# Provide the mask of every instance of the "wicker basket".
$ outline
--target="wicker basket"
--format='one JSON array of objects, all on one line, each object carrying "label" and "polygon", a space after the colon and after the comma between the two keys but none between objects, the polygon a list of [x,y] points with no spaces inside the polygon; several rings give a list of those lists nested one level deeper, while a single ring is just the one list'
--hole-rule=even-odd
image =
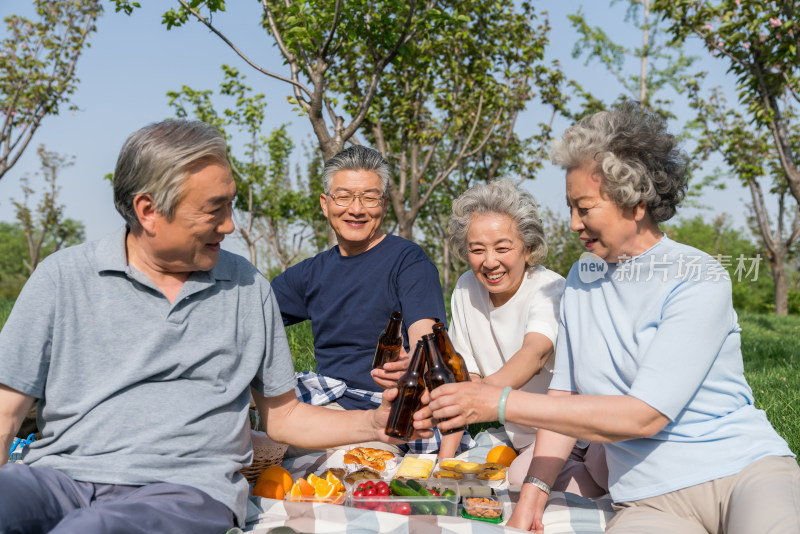
[{"label": "wicker basket", "polygon": [[248,466],[240,470],[241,474],[251,483],[254,483],[263,470],[270,466],[276,465],[280,465],[289,444],[283,444],[277,443],[272,440],[263,432],[251,430],[251,438],[253,450],[253,462]]}]

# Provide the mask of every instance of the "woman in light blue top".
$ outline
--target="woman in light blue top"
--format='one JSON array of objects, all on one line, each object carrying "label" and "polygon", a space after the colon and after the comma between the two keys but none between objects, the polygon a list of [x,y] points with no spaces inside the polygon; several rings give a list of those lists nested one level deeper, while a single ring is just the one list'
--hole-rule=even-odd
[{"label": "woman in light blue top", "polygon": [[430,407],[441,429],[498,418],[539,428],[534,457],[509,526],[543,532],[542,517],[550,487],[577,438],[606,443],[610,493],[618,513],[607,527],[607,533],[707,533],[800,532],[800,469],[785,441],[775,432],[762,411],[755,408],[752,392],[744,377],[737,317],[732,305],[730,280],[724,268],[708,254],[666,238],[657,225],[673,216],[687,186],[685,158],[662,119],[631,102],[585,118],[567,130],[552,150],[552,161],[566,169],[566,192],[572,227],[588,251],[571,269],[562,298],[554,374],[547,396],[504,390],[484,384],[455,384],[436,388]]}]

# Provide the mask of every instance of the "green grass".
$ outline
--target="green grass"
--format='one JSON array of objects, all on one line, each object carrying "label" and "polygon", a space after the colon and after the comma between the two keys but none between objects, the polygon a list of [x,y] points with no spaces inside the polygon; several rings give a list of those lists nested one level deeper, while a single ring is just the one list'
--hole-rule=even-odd
[{"label": "green grass", "polygon": [[753,391],[756,406],[765,411],[769,420],[777,431],[788,443],[792,451],[800,456],[800,316],[777,317],[773,315],[744,312],[738,317],[742,330],[742,346],[745,375]]},{"label": "green grass", "polygon": [[13,300],[4,299],[0,299],[0,330],[5,323],[10,313],[13,306],[14,302]]}]

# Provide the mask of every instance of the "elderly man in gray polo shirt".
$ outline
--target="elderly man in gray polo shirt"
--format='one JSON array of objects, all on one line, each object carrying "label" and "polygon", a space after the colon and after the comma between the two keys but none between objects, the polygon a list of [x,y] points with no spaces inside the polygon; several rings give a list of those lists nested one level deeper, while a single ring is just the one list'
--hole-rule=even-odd
[{"label": "elderly man in gray polo shirt", "polygon": [[373,439],[390,440],[383,432],[393,389],[378,410],[336,412],[298,402],[294,393],[294,370],[276,301],[267,280],[245,259],[220,249],[220,241],[234,230],[231,213],[236,187],[227,162],[225,141],[216,129],[196,121],[169,121],[148,126],[131,135],[121,150],[114,176],[114,200],[127,226],[101,240],[60,251],[42,262],[24,288],[0,336],[0,443],[6,451],[30,406],[38,399],[40,436],[26,451],[23,463],[0,467],[0,532],[162,532],[223,533],[235,523],[243,525],[248,486],[238,471],[252,458],[246,421],[251,391],[271,438],[303,447],[320,448]]}]

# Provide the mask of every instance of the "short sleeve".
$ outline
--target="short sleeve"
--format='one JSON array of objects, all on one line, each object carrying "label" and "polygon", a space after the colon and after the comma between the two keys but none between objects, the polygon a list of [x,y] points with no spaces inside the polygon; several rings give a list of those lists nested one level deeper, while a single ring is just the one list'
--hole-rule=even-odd
[{"label": "short sleeve", "polygon": [[559,327],[559,313],[561,297],[564,289],[564,278],[559,277],[549,277],[530,300],[525,330],[525,334],[535,332],[547,336],[554,345],[556,345]]},{"label": "short sleeve", "polygon": [[49,366],[52,343],[53,322],[55,317],[55,302],[56,286],[48,271],[48,263],[41,263],[30,277],[16,301],[12,310],[0,334],[0,383],[29,396],[42,399]]},{"label": "short sleeve", "polygon": [[307,277],[305,275],[307,260],[291,267],[273,279],[270,284],[282,318],[283,324],[287,326],[298,323],[310,318],[305,299]]},{"label": "short sleeve", "polygon": [[272,291],[268,291],[263,306],[263,311],[265,334],[265,352],[262,364],[256,376],[253,381],[252,386],[261,394],[268,397],[280,395],[294,388],[296,383],[293,362],[277,302]]},{"label": "short sleeve", "polygon": [[447,320],[438,270],[421,248],[415,247],[415,251],[404,257],[397,273],[397,291],[406,327],[422,319],[431,318],[439,319],[446,325]]}]

